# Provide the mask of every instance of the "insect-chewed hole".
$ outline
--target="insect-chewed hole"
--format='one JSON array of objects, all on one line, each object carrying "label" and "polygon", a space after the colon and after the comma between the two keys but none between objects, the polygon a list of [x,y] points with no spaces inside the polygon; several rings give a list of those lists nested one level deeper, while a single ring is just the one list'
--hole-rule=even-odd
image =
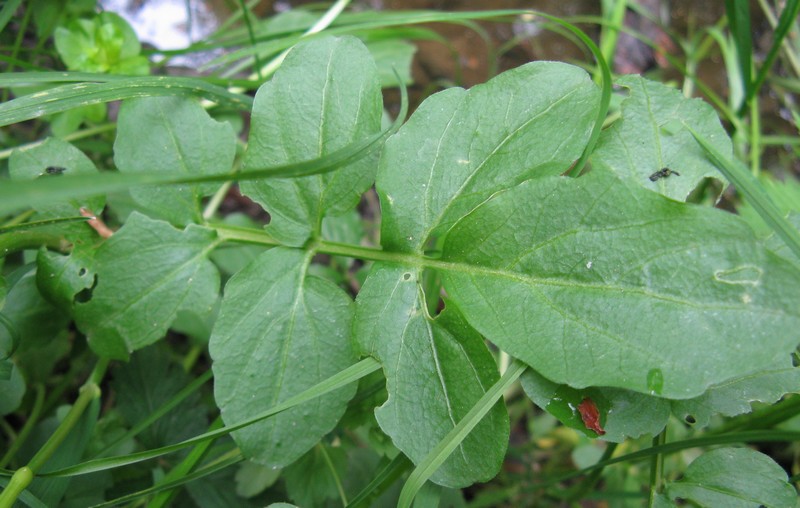
[{"label": "insect-chewed hole", "polygon": [[83,276],[87,273],[87,272],[86,268],[80,268],[78,272],[78,275],[82,277]]},{"label": "insect-chewed hole", "polygon": [[412,274],[409,272],[405,272],[403,275],[403,280],[407,281],[411,279],[412,278]]},{"label": "insect-chewed hole", "polygon": [[80,291],[74,297],[74,301],[77,303],[86,303],[91,300],[94,288],[97,286],[98,279],[96,275],[95,275],[91,286]]},{"label": "insect-chewed hole", "polygon": [[696,423],[696,418],[692,415],[686,415],[684,419],[686,423],[692,425]]}]

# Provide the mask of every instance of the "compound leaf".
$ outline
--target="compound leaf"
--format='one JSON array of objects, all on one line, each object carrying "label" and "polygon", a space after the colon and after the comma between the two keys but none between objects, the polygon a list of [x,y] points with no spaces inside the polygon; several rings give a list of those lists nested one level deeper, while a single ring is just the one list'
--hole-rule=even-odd
[{"label": "compound leaf", "polygon": [[732,155],[732,144],[713,108],[700,99],[687,99],[679,91],[657,82],[647,80],[639,76],[622,76],[615,83],[626,88],[630,94],[623,101],[621,107],[622,118],[602,133],[591,159],[593,166],[611,169],[619,175],[647,188],[682,202],[704,177],[712,177],[722,180],[720,173],[708,159],[703,149],[683,126],[684,122],[707,138],[722,154]]},{"label": "compound leaf", "polygon": [[134,211],[123,227],[98,248],[95,258],[95,285],[88,302],[76,304],[74,310],[76,322],[86,336],[92,348],[98,355],[116,358],[127,358],[128,354],[162,338],[178,312],[183,309],[211,309],[218,293],[220,281],[219,273],[207,256],[219,242],[215,232],[195,225],[179,230],[162,221],[152,220]]},{"label": "compound leaf", "polygon": [[720,211],[679,203],[620,180],[605,171],[597,170],[584,177],[537,179],[493,196],[451,230],[444,248],[441,267],[445,289],[473,327],[510,354],[526,362],[551,381],[579,388],[590,386],[618,387],[668,398],[692,398],[700,395],[711,385],[771,367],[797,347],[796,329],[800,326],[800,273],[794,266],[758,245],[750,228],[737,217]]},{"label": "compound leaf", "polygon": [[[244,171],[320,158],[379,132],[382,109],[381,89],[375,64],[363,43],[352,37],[330,37],[297,45],[288,55],[273,79],[262,86],[257,93],[253,109],[248,147],[243,163]],[[374,181],[377,154],[366,156],[333,172],[305,177],[242,182],[241,191],[266,208],[271,217],[269,229],[271,235],[288,245],[301,246],[310,236],[319,234],[324,214],[339,214],[354,207],[362,194]]]},{"label": "compound leaf", "polygon": [[376,185],[382,205],[382,243],[385,248],[407,252],[421,252],[432,235],[442,234],[459,219],[494,193],[535,177],[564,173],[584,149],[594,121],[599,101],[599,91],[585,72],[574,66],[552,62],[534,62],[504,73],[467,91],[460,88],[452,88],[434,95],[424,101],[405,125],[387,141],[381,160]]},{"label": "compound leaf", "polygon": [[[117,137],[114,144],[114,160],[120,172],[143,173],[156,171],[175,174],[196,175],[223,173],[231,170],[235,152],[235,134],[229,122],[216,122],[195,100],[179,97],[148,97],[125,101],[120,109],[117,127]],[[213,192],[218,184],[185,184],[167,186],[135,187],[130,190],[132,198],[158,217],[178,225],[201,221],[201,198]]]},{"label": "compound leaf", "polygon": [[[226,424],[235,424],[266,410],[341,371],[356,362],[351,343],[352,301],[344,291],[326,280],[307,275],[311,253],[280,247],[265,252],[229,280],[209,345],[215,377],[215,398]],[[353,384],[232,433],[246,456],[259,463],[273,467],[283,467],[298,459],[335,426],[355,392]]]},{"label": "compound leaf", "polygon": [[[435,320],[428,317],[421,291],[419,270],[381,263],[376,263],[357,298],[356,339],[363,352],[375,357],[382,363],[387,382],[388,400],[376,410],[376,417],[383,431],[391,437],[395,445],[414,462],[419,462],[450,432],[479,399],[499,378],[496,366],[481,337],[467,325],[455,309],[445,309]],[[463,487],[478,481],[487,481],[497,474],[505,454],[509,431],[508,415],[502,403],[498,403],[451,455],[430,479],[436,483],[452,487]]]}]

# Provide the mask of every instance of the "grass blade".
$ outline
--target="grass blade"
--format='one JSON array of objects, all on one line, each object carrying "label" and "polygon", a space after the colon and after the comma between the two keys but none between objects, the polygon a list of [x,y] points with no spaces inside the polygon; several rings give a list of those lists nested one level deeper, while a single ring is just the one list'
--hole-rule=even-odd
[{"label": "grass blade", "polygon": [[[778,25],[775,30],[773,41],[766,58],[759,70],[756,78],[750,89],[746,100],[741,107],[740,112],[744,110],[763,84],[766,79],[767,74],[771,68],[783,42],[800,12],[800,0],[787,0],[784,8],[781,14]],[[745,1],[741,3],[747,4]]]},{"label": "grass blade", "polygon": [[233,450],[210,464],[192,473],[185,475],[178,479],[163,483],[102,503],[94,505],[90,508],[102,508],[115,506],[142,498],[149,495],[173,489],[186,484],[192,481],[208,476],[240,462],[245,459],[238,450]]},{"label": "grass blade", "polygon": [[408,110],[408,100],[407,91],[400,77],[395,73],[401,88],[401,109],[393,124],[382,132],[361,141],[356,142],[322,158],[243,172],[227,173],[215,175],[193,176],[159,173],[129,173],[109,172],[87,175],[64,175],[57,179],[43,179],[14,181],[0,180],[0,215],[8,214],[16,210],[66,199],[71,199],[124,190],[134,186],[251,180],[265,178],[278,178],[299,177],[329,172],[368,154],[372,150],[377,148],[382,140],[397,131],[404,121]]},{"label": "grass blade", "polygon": [[438,468],[459,445],[502,396],[505,391],[514,383],[528,366],[516,360],[496,384],[484,394],[467,414],[417,466],[402,489],[398,503],[398,507],[409,508],[418,491]]},{"label": "grass blade", "polygon": [[728,160],[705,139],[689,126],[685,125],[688,131],[694,136],[697,141],[706,151],[710,159],[720,171],[753,206],[761,217],[783,240],[800,260],[800,234],[781,214],[777,207],[756,179],[740,162]]},{"label": "grass blade", "polygon": [[159,457],[210,440],[223,436],[313,399],[356,381],[380,368],[380,364],[372,358],[367,358],[320,383],[290,398],[268,410],[245,421],[197,436],[179,443],[155,449],[122,456],[89,460],[83,463],[38,475],[50,477],[62,477],[73,476],[111,469]]},{"label": "grass blade", "polygon": [[22,0],[12,0],[5,2],[1,10],[0,11],[0,33],[2,31],[13,16],[19,6],[22,2]]},{"label": "grass blade", "polygon": [[736,56],[738,61],[739,75],[743,92],[747,102],[752,97],[751,90],[753,85],[752,80],[752,44],[751,23],[749,9],[749,3],[735,0],[726,0],[725,4],[729,27],[731,32],[736,50]]},{"label": "grass blade", "polygon": [[[0,105],[0,127],[88,105],[138,97],[157,96],[197,96],[239,109],[250,110],[254,99],[245,95],[233,93],[224,88],[192,78],[159,76],[129,77],[123,79],[114,79],[104,82],[84,82],[59,86],[43,91],[16,98]],[[6,86],[14,81],[13,75],[11,80],[0,79],[0,86]]]}]

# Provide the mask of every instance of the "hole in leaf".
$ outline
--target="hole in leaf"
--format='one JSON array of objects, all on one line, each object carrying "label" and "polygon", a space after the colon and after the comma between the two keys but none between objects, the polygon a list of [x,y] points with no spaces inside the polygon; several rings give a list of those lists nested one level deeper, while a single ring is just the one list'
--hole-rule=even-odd
[{"label": "hole in leaf", "polygon": [[696,423],[696,418],[692,415],[686,415],[684,419],[686,423],[692,425]]},{"label": "hole in leaf", "polygon": [[403,280],[407,281],[411,279],[412,278],[412,274],[408,272],[407,272],[403,274]]},{"label": "hole in leaf", "polygon": [[87,273],[87,272],[86,268],[80,268],[79,272],[78,270],[78,275],[82,277],[83,276]]},{"label": "hole in leaf", "polygon": [[86,303],[91,300],[93,291],[97,284],[98,280],[97,276],[94,276],[92,285],[88,288],[83,289],[74,296],[74,301],[77,303]]}]

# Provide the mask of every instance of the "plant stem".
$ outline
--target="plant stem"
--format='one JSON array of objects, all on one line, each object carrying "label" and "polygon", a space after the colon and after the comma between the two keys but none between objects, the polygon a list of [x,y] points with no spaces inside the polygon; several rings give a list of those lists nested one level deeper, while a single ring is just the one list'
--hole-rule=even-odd
[{"label": "plant stem", "polygon": [[751,121],[750,150],[750,158],[751,172],[753,176],[758,177],[760,173],[760,165],[762,152],[762,148],[760,126],[760,116],[758,96],[754,96],[750,103],[751,109],[750,115]]},{"label": "plant stem", "polygon": [[[663,465],[664,455],[661,453],[657,453],[651,457],[650,478],[650,486],[648,506],[650,508],[654,506],[656,495],[659,494],[663,487]],[[660,446],[666,444],[666,428],[663,431],[653,438],[653,446]]]},{"label": "plant stem", "polygon": [[98,383],[102,380],[109,363],[109,359],[100,359],[86,383],[82,386],[78,397],[66,416],[55,431],[29,462],[27,466],[18,469],[14,474],[5,490],[0,493],[0,508],[12,508],[19,495],[31,484],[35,474],[51,457],[73,429],[90,403],[100,396],[101,392]]},{"label": "plant stem", "polygon": [[[619,28],[624,24],[624,18],[627,7],[627,0],[616,0],[610,9],[603,8],[603,18],[608,21],[602,25],[600,47],[601,53],[610,66],[613,62],[619,34]],[[602,78],[601,72],[598,66],[595,76],[595,82],[601,82]]]},{"label": "plant stem", "polygon": [[29,249],[37,249],[43,245],[62,252],[68,251],[69,247],[69,243],[61,237],[53,234],[30,230],[18,231],[13,234],[4,234],[0,235],[0,257],[4,257],[13,252]]}]

